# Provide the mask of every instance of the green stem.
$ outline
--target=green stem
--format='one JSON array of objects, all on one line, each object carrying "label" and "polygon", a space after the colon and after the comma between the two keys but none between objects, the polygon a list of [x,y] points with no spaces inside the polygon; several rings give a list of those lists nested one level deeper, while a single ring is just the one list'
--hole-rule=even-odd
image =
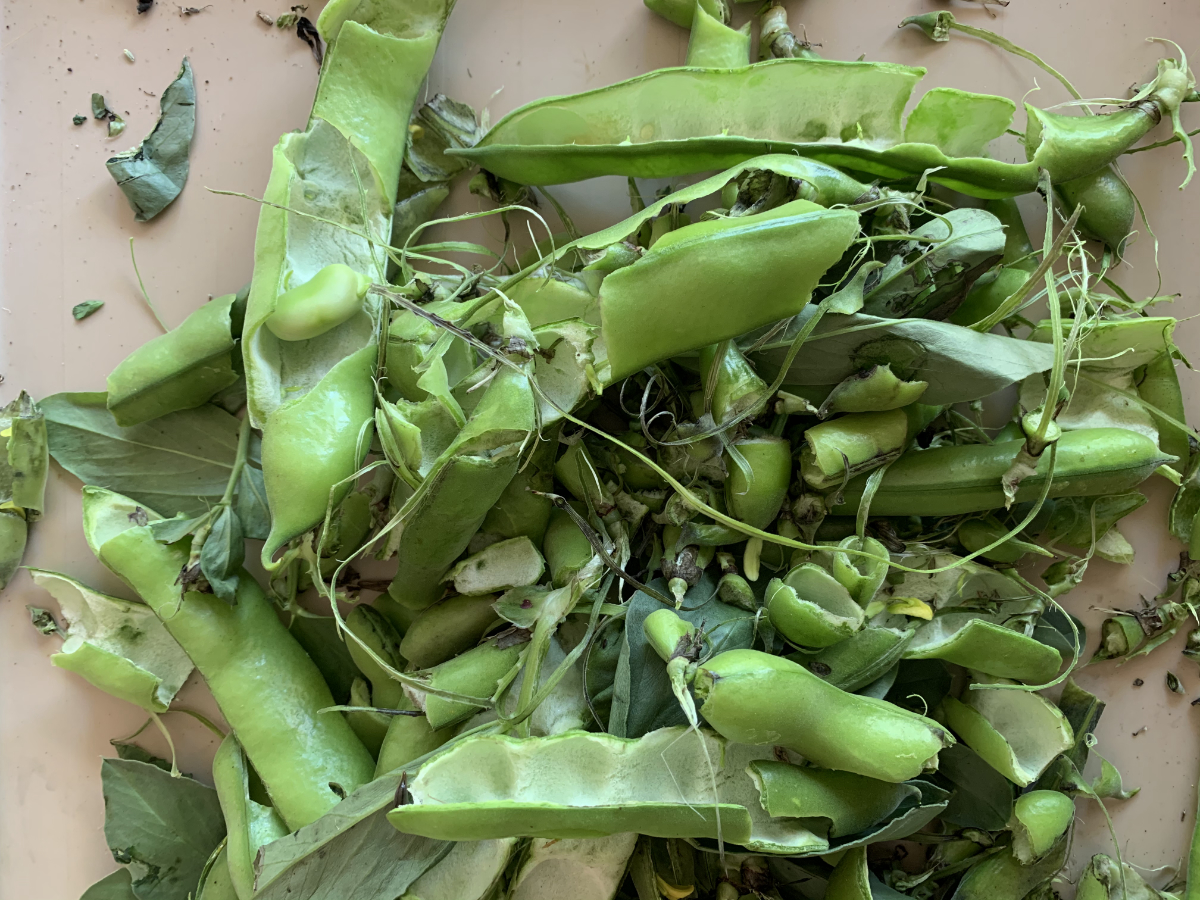
[{"label": "green stem", "polygon": [[1068,79],[1055,69],[1035,54],[1013,43],[1000,35],[990,31],[963,24],[953,20],[950,25],[951,29],[979,38],[1015,55],[1019,56],[1033,63],[1059,81],[1075,100],[1083,99]]},{"label": "green stem", "polygon": [[242,420],[239,429],[238,442],[235,459],[225,490],[220,502],[221,505],[227,505],[231,503],[234,497],[240,477],[246,462],[251,428],[250,418],[247,414]]},{"label": "green stem", "polygon": [[136,275],[143,300],[164,332],[169,332],[171,329],[167,326],[148,295],[138,268],[134,251],[134,238],[130,237],[129,241],[132,265]]},{"label": "green stem", "polygon": [[[1172,137],[1146,145],[1125,150],[1123,154],[1133,154],[1155,149],[1179,142],[1183,139],[1174,134]],[[1200,133],[1200,128],[1190,131],[1186,133],[1188,137],[1195,136]]]}]

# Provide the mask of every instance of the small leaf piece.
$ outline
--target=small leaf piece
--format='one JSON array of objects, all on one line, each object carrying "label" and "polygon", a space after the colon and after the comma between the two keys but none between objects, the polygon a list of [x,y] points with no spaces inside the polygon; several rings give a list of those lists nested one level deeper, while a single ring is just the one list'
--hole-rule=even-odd
[{"label": "small leaf piece", "polygon": [[215,790],[185,776],[174,777],[151,764],[129,760],[104,759],[101,772],[105,807],[105,837],[116,861],[130,866],[133,891],[140,900],[182,900],[196,885],[207,860],[226,832]]},{"label": "small leaf piece", "polygon": [[[144,222],[154,218],[178,196],[186,181],[189,169],[188,156],[195,126],[195,91],[191,65],[185,56],[178,75],[163,93],[160,103],[160,117],[153,131],[135,148],[116,155],[107,161],[106,166],[133,209],[137,221]],[[93,94],[93,111],[95,115],[97,98],[103,103],[103,97]]]},{"label": "small leaf piece", "polygon": [[129,870],[122,867],[89,887],[79,900],[137,900],[137,896],[133,892]]},{"label": "small leaf piece", "polygon": [[240,571],[244,557],[245,543],[241,524],[236,513],[230,506],[224,506],[217,515],[200,552],[201,571],[217,596],[231,605],[235,603]]},{"label": "small leaf piece", "polygon": [[75,305],[72,309],[72,315],[76,321],[80,321],[88,317],[98,311],[104,305],[104,301],[96,300],[88,300]]}]

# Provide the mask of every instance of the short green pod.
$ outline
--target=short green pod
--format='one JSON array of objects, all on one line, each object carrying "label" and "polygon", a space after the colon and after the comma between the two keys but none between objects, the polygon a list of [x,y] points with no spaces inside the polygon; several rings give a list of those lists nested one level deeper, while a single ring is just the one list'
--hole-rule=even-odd
[{"label": "short green pod", "polygon": [[1133,615],[1120,614],[1105,618],[1101,625],[1100,642],[1089,663],[1097,662],[1125,657],[1139,646],[1146,636],[1137,618]]},{"label": "short green pod", "polygon": [[[871,503],[872,515],[894,515],[945,516],[1003,508],[1006,504],[1000,480],[1024,443],[1019,440],[1001,443],[941,447],[907,453],[891,465]],[[1151,475],[1157,467],[1174,459],[1161,452],[1150,437],[1120,428],[1090,428],[1065,432],[1057,444],[1056,463],[1049,498],[1117,494],[1130,491]],[[1037,472],[1022,481],[1015,497],[1018,502],[1037,499],[1043,490],[1051,456],[1048,451],[1041,456]],[[856,512],[865,481],[859,478],[846,488],[844,505],[834,508],[834,514],[847,515]]]},{"label": "short green pod", "polygon": [[849,413],[882,412],[898,409],[918,401],[928,387],[928,381],[903,381],[891,371],[891,363],[875,365],[849,376],[835,386],[819,408],[819,415],[824,416],[833,413]]},{"label": "short green pod", "polygon": [[583,440],[577,440],[570,444],[554,464],[554,474],[557,479],[578,502],[590,504],[602,517],[612,510],[614,502],[612,494],[600,475],[600,470]]},{"label": "short green pod", "polygon": [[726,506],[729,514],[753,528],[766,529],[776,518],[786,498],[792,475],[792,461],[791,444],[783,437],[766,436],[744,438],[734,443],[732,448],[740,454],[749,468],[749,473],[727,453],[728,476],[725,483]]},{"label": "short green pod", "polygon": [[28,524],[23,510],[0,509],[0,591],[6,586],[20,567],[28,537]]},{"label": "short green pod", "polygon": [[749,22],[736,30],[712,15],[698,3],[693,14],[685,65],[691,67],[716,68],[736,68],[748,65],[750,61],[751,34]]},{"label": "short green pod", "polygon": [[[1010,531],[990,516],[979,519],[971,519],[964,522],[958,528],[957,537],[965,549],[970,553],[982,550],[1001,538]],[[997,546],[984,551],[981,555],[985,558],[1000,563],[1015,563],[1031,552],[1044,556],[1050,556],[1050,553],[1037,545],[1011,536]]]},{"label": "short green pod", "polygon": [[[212,860],[212,864],[202,873],[196,900],[240,900],[234,887],[228,863],[228,852],[223,847]],[[113,878],[124,875],[127,891],[130,877],[125,869],[121,869],[108,878]],[[103,885],[108,879],[93,886],[93,888]],[[85,893],[84,898],[89,897]]]},{"label": "short green pod", "polygon": [[871,887],[872,878],[867,863],[867,847],[851,847],[838,861],[828,879],[825,900],[873,900],[874,894]]},{"label": "short green pod", "polygon": [[1075,810],[1073,798],[1059,791],[1049,790],[1033,790],[1017,797],[1009,824],[1013,837],[1013,853],[1022,864],[1029,865],[1046,855],[1064,835],[1073,821]]},{"label": "short green pod", "polygon": [[370,279],[344,264],[334,263],[325,266],[304,283],[288,289],[278,296],[274,311],[263,323],[276,337],[286,341],[299,341],[312,339],[329,331],[346,321],[362,308],[362,301],[370,284]]},{"label": "short green pod", "polygon": [[763,652],[749,649],[723,651],[699,667],[695,681],[696,697],[702,701],[701,714],[716,731],[734,742],[779,745],[799,753],[815,765],[896,783],[912,779],[927,769],[936,768],[938,752],[956,742],[949,732],[934,721],[884,701],[843,692],[792,661]]},{"label": "short green pod", "polygon": [[596,553],[590,542],[572,518],[563,510],[555,509],[551,515],[542,546],[542,550],[551,575],[552,582],[555,587],[562,587],[581,569],[591,561]]},{"label": "short green pod", "polygon": [[[181,594],[177,579],[189,556],[189,539],[168,546],[157,542],[147,522],[162,518],[126,497],[94,487],[84,487],[84,530],[90,547],[102,563],[127,583],[155,612],[204,677],[222,713],[238,737],[281,817],[292,831],[314,821],[373,775],[375,762],[340,714],[320,712],[335,703],[319,670],[280,621],[272,604],[250,575],[241,574],[234,606],[212,595],[189,591]],[[295,740],[298,729],[306,735],[303,742]]]},{"label": "short green pod", "polygon": [[718,584],[718,595],[723,602],[755,613],[759,608],[759,602],[752,588],[745,578],[735,572],[723,574]]},{"label": "short green pod", "polygon": [[371,657],[363,645],[393,669],[402,670],[406,664],[400,648],[400,636],[386,617],[373,607],[360,603],[346,617],[345,626],[352,636],[345,639],[347,648],[356,665],[370,684],[370,703],[353,705],[371,705],[384,708],[397,708],[404,695],[401,685],[390,676],[384,667]]},{"label": "short green pod", "polygon": [[691,29],[693,21],[694,10],[699,6],[712,17],[723,23],[728,23],[730,19],[730,11],[726,0],[644,0],[645,6],[652,11],[681,27]]},{"label": "short green pod", "polygon": [[772,625],[791,643],[801,647],[820,648],[831,646],[852,637],[864,624],[864,612],[845,587],[821,567],[810,562],[792,569],[783,579],[774,578],[768,584],[765,596],[765,607]]},{"label": "short green pod", "polygon": [[210,301],[191,314],[177,327],[143,344],[117,365],[107,378],[107,407],[118,425],[127,427],[160,417],[174,411],[193,408],[204,404],[220,391],[236,382],[240,375],[235,371],[233,356],[236,346],[232,311],[237,295],[229,294]]},{"label": "short green pod", "polygon": [[[617,457],[616,472],[620,475],[626,489],[635,492],[641,492],[665,489],[666,484],[661,475],[646,463],[623,448],[617,448],[615,452]],[[640,432],[628,432],[620,436],[621,442],[655,460],[658,454]]]},{"label": "short green pod", "polygon": [[[406,766],[413,761],[432,752],[447,742],[454,734],[454,727],[433,729],[424,715],[392,715],[379,751],[375,778]],[[415,711],[415,707],[406,697],[405,704],[398,709]]]},{"label": "short green pod", "polygon": [[1002,851],[972,866],[958,886],[950,900],[1021,900],[1026,897],[1035,889],[1051,880],[1061,869],[1066,860],[1069,848],[1069,836],[1064,836],[1042,859],[1030,865],[1023,865],[1012,852]]},{"label": "short green pod", "polygon": [[221,743],[214,758],[212,767],[213,781],[227,828],[226,857],[229,873],[238,900],[251,900],[254,893],[255,870],[254,865],[256,855],[262,846],[288,834],[289,830],[272,807],[259,804],[250,797],[250,771],[245,754],[235,735],[230,733]]},{"label": "short green pod", "polygon": [[1066,206],[1068,216],[1082,206],[1077,224],[1082,235],[1101,241],[1118,259],[1123,256],[1127,240],[1132,235],[1137,203],[1131,189],[1113,165],[1109,165],[1089,175],[1056,185],[1055,191]]},{"label": "short green pod", "polygon": [[444,581],[452,582],[455,590],[460,594],[473,595],[492,594],[512,588],[536,584],[545,570],[545,563],[541,554],[529,537],[520,536],[492,544],[460,561],[445,576]]},{"label": "short green pod", "polygon": [[[1146,364],[1137,387],[1138,396],[1149,405],[1180,422],[1185,422],[1187,418],[1173,350],[1168,349]],[[1190,455],[1189,436],[1156,412],[1150,412],[1158,431],[1158,445],[1165,453],[1177,457],[1176,461],[1168,464],[1183,476]]]},{"label": "short green pod", "polygon": [[[802,476],[807,484],[816,489],[823,490],[839,486],[847,479],[869,471],[898,457],[908,440],[909,420],[901,409],[881,412],[851,414],[810,427],[805,432],[805,445],[801,451],[800,463]],[[873,511],[882,512],[873,506]]]},{"label": "short green pod", "polygon": [[[427,673],[429,685],[434,688],[482,699],[492,698],[501,680],[517,663],[525,647],[524,643],[514,644],[498,636],[434,667]],[[464,721],[479,710],[481,706],[446,699],[432,695],[424,695],[424,708],[430,727],[436,730]]]},{"label": "short green pod", "polygon": [[698,637],[694,626],[682,618],[672,609],[664,607],[651,612],[643,621],[643,630],[647,642],[665,663],[679,656],[688,654]]},{"label": "short green pod", "polygon": [[417,669],[431,668],[473,647],[499,618],[493,607],[496,600],[495,595],[480,595],[470,596],[459,595],[446,598],[420,612],[407,629],[399,645],[399,653]]},{"label": "short green pod", "polygon": [[[886,547],[874,538],[860,538],[856,535],[843,539],[832,552],[832,574],[860,606],[866,607],[873,599],[885,580],[890,568],[890,555]],[[871,554],[869,556],[851,555],[850,550]]]},{"label": "short green pod", "polygon": [[[699,351],[699,362],[701,383],[706,386],[712,381],[712,414],[715,422],[721,424],[762,407],[768,398],[768,384],[759,376],[733,341],[726,341],[704,347]],[[718,371],[714,374],[712,368],[719,355],[720,359]]]}]

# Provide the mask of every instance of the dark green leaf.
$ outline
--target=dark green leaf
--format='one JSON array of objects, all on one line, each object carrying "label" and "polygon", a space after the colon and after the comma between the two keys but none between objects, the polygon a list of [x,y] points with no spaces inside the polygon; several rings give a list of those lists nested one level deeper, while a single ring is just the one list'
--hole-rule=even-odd
[{"label": "dark green leaf", "polygon": [[[157,215],[176,198],[183,188],[189,169],[188,155],[195,127],[195,91],[190,63],[185,56],[178,75],[163,93],[160,103],[160,117],[153,131],[138,147],[110,158],[105,165],[133,208],[137,221],[148,221]],[[93,95],[93,110],[98,95]]]},{"label": "dark green leaf", "polygon": [[79,900],[137,900],[137,896],[133,892],[129,870],[122,867],[89,887]]},{"label": "dark green leaf", "polygon": [[200,551],[200,563],[201,571],[217,596],[231,604],[235,603],[240,570],[244,559],[245,541],[240,520],[231,507],[222,506]]},{"label": "dark green leaf", "polygon": [[935,709],[948,692],[951,685],[951,678],[945,666],[940,660],[932,659],[926,660],[915,659],[900,661],[900,669],[895,681],[886,698],[888,701],[924,714]]},{"label": "dark green leaf", "polygon": [[84,482],[121,493],[167,517],[181,513],[197,516],[207,512],[223,495],[236,455],[239,420],[212,405],[173,413],[153,421],[125,429],[117,425],[107,409],[105,393],[62,393],[45,398],[39,405],[46,417],[51,454],[57,463]]},{"label": "dark green leaf", "polygon": [[135,743],[113,740],[111,744],[116,749],[118,756],[121,760],[129,760],[151,764],[169,773],[171,769],[170,761],[154,755]]},{"label": "dark green leaf", "polygon": [[135,865],[133,891],[140,900],[185,900],[196,885],[206,861],[226,832],[215,790],[186,777],[174,777],[151,764],[130,760],[105,759],[102,765],[102,780],[105,805],[105,837],[115,859],[124,864]]},{"label": "dark green leaf", "polygon": [[269,534],[271,521],[266,495],[263,473],[261,469],[248,463],[244,466],[238,485],[236,511],[246,538],[253,540],[265,540]]},{"label": "dark green leaf", "polygon": [[345,900],[349,898],[395,897],[403,895],[412,882],[447,853],[453,844],[399,833],[386,819],[386,811],[392,807],[401,773],[395,772],[363,786],[321,819],[262,848],[256,861],[257,900]]},{"label": "dark green leaf", "polygon": [[1075,747],[1065,754],[1081,771],[1088,760],[1089,749],[1087,743],[1088,736],[1093,733],[1105,708],[1105,703],[1089,692],[1081,688],[1071,679],[1067,679],[1058,703],[1059,708],[1069,723],[1075,736]]},{"label": "dark green leaf", "polygon": [[96,312],[104,305],[104,301],[96,300],[88,300],[75,305],[72,309],[72,314],[75,320],[79,321],[84,319]]},{"label": "dark green leaf", "polygon": [[74,125],[78,126],[82,125],[87,121],[87,117],[85,115],[77,114],[72,117],[72,121]]},{"label": "dark green leaf", "polygon": [[939,753],[938,772],[952,783],[955,789],[948,806],[942,814],[944,820],[956,825],[993,831],[1005,828],[1012,812],[1013,804],[1013,789],[1007,779],[988,764],[966,745],[959,743]]},{"label": "dark green leaf", "polygon": [[50,611],[43,608],[31,606],[27,606],[28,611],[33,625],[41,634],[49,636],[54,634],[63,635],[64,633],[60,628],[53,615]]},{"label": "dark green leaf", "polygon": [[[659,728],[686,723],[686,719],[671,689],[665,664],[645,640],[643,622],[649,614],[664,606],[661,602],[641,592],[636,592],[627,605],[625,643],[618,666],[617,681],[622,684],[627,677],[629,694],[627,704],[620,704],[615,696],[609,727],[610,733],[633,738]],[[703,627],[706,654],[751,647],[754,637],[754,614],[716,600],[716,581],[706,572],[698,584],[688,591],[678,615],[693,625]],[[668,593],[666,579],[658,578],[650,586],[660,592]]]}]

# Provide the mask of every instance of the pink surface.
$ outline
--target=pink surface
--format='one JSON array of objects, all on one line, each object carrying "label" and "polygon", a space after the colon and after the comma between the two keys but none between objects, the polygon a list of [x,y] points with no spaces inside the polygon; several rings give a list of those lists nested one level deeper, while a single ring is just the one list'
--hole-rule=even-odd
[{"label": "pink surface", "polygon": [[[7,1],[0,30],[0,160],[3,203],[0,284],[0,402],[24,388],[38,398],[62,390],[103,390],[106,374],[130,351],[160,331],[140,299],[127,253],[133,235],[146,287],[171,326],[210,297],[238,289],[250,277],[256,205],[207,193],[206,186],[261,194],[278,134],[303,126],[316,82],[317,66],[302,42],[257,20],[255,0],[224,0],[188,19],[163,0],[139,18],[133,0],[50,0],[36,4]],[[112,754],[108,741],[138,729],[144,715],[47,663],[55,644],[29,627],[25,604],[54,605],[22,572],[0,598],[0,898],[73,898],[115,867],[103,841],[98,757]],[[683,60],[688,35],[630,0],[603,3],[460,0],[432,69],[428,88],[491,110],[492,120],[529,99],[595,87]],[[1200,692],[1200,677],[1194,664],[1177,656],[1181,638],[1145,661],[1086,669],[1077,679],[1110,703],[1099,730],[1100,749],[1142,793],[1111,810],[1127,859],[1145,868],[1173,864],[1182,856],[1193,824],[1200,710],[1188,705]],[[1147,80],[1162,49],[1142,37],[1169,36],[1200,55],[1200,7],[1190,0],[1155,2],[1014,0],[994,18],[972,3],[952,6],[960,20],[996,30],[1049,59],[1087,96],[1123,95],[1130,84]],[[802,21],[829,58],[869,57],[929,67],[925,86],[947,85],[1019,98],[1039,82],[1042,107],[1067,99],[1060,86],[1032,66],[962,36],[935,46],[915,30],[894,28],[903,16],[940,7],[915,0],[787,3],[795,30]],[[139,224],[103,167],[106,157],[139,141],[153,127],[160,94],[186,54],[195,69],[199,110],[189,181],[180,199],[154,222]],[[1159,238],[1164,292],[1182,292],[1173,314],[1195,316],[1200,275],[1200,183],[1184,195],[1176,190],[1184,171],[1176,150],[1128,157],[1123,169],[1143,201]],[[1159,592],[1181,549],[1164,532],[1168,485],[1156,478],[1145,486],[1152,501],[1122,525],[1139,556],[1130,568],[1094,561],[1085,585],[1067,597],[1066,607],[1095,627],[1104,615],[1095,608],[1129,607]],[[55,468],[51,479],[48,516],[35,526],[25,563],[63,571],[106,591],[128,592],[90,556],[79,528],[79,483]],[[554,191],[584,231],[612,223],[627,213],[623,179],[603,179]],[[215,741],[186,715],[166,717],[181,751],[180,766],[204,779]],[[1135,297],[1155,292],[1153,244],[1144,234],[1118,278]],[[1101,815],[1081,802],[1074,871],[1094,852],[1111,851]],[[128,122],[126,133],[112,142],[88,111],[91,92],[101,91]],[[496,241],[498,221],[458,228],[456,238]],[[1185,322],[1176,333],[1185,354],[1200,358],[1200,330]],[[103,299],[107,306],[81,324],[71,319],[70,307],[85,299]],[[181,703],[212,713],[213,704],[202,684],[190,684]],[[1162,684],[1168,667],[1183,680],[1187,694],[1173,695]],[[1192,416],[1200,419],[1193,377],[1182,373]],[[451,199],[456,212],[480,207],[462,188]],[[1026,218],[1037,241],[1041,204],[1029,203]],[[1190,127],[1200,126],[1200,110],[1184,109]],[[734,12],[739,23],[756,8],[749,3]],[[146,745],[163,752],[156,735],[145,733]],[[75,113],[90,115],[84,126],[71,125]],[[273,16],[287,9],[262,5]]]}]

